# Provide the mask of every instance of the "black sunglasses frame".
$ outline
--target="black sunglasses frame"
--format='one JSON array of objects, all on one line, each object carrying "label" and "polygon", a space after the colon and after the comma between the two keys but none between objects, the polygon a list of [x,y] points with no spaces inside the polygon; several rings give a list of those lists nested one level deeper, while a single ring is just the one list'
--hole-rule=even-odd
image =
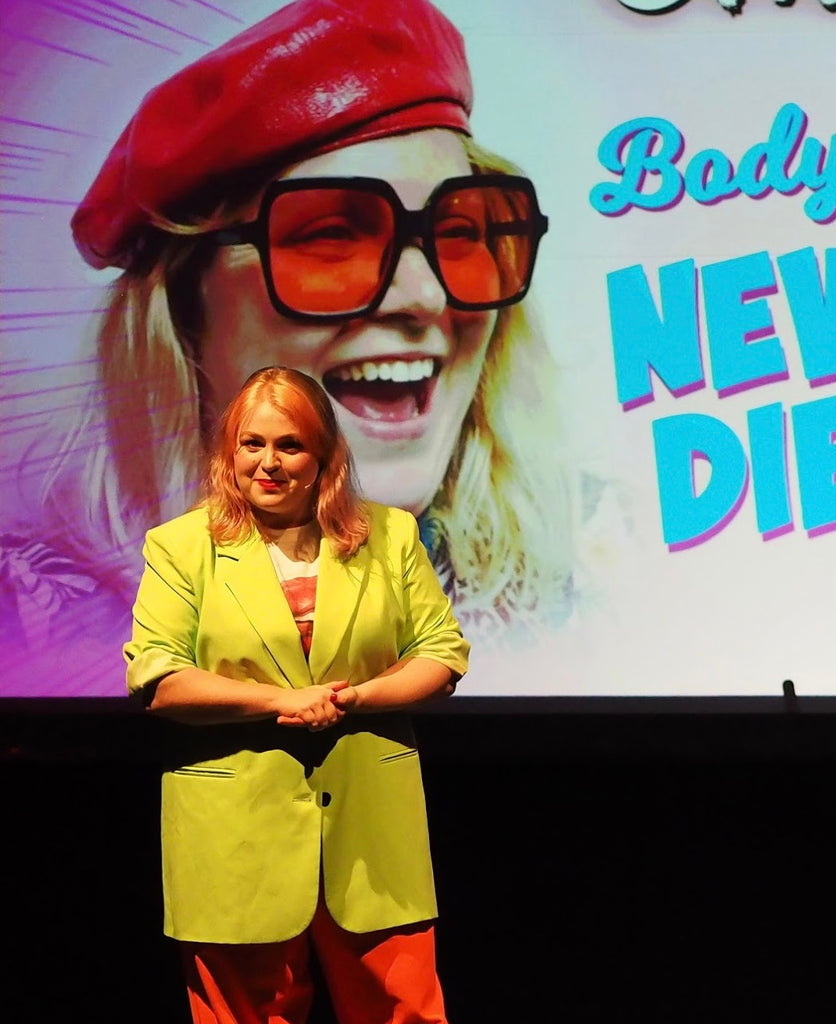
[{"label": "black sunglasses frame", "polygon": [[[390,183],[385,180],[367,177],[324,177],[284,179],[271,182],[263,194],[256,219],[243,224],[207,232],[204,237],[213,244],[220,246],[251,244],[258,250],[264,280],[271,303],[278,313],[290,319],[307,322],[337,322],[370,314],[380,305],[391,283],[404,248],[417,240],[451,307],[463,311],[483,311],[503,308],[521,301],[529,290],[540,241],[548,229],[548,218],[540,211],[534,186],[530,179],[521,176],[498,174],[450,177],[437,185],[421,210],[407,210]],[[286,304],[277,293],[273,280],[270,256],[269,221],[271,208],[277,196],[314,188],[348,188],[381,196],[390,204],[395,216],[395,234],[391,259],[372,299],[361,307],[338,313],[312,313],[296,310]],[[440,270],[433,232],[433,212],[436,204],[446,195],[462,188],[501,188],[524,194],[530,202],[531,219],[492,225],[492,233],[527,236],[531,248],[528,271],[518,290],[506,298],[480,303],[463,302],[451,294]]]}]

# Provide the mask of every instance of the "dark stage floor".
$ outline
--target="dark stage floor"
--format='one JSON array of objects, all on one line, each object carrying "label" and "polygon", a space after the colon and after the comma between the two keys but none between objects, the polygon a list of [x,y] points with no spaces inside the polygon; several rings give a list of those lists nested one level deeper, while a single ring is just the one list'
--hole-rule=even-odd
[{"label": "dark stage floor", "polygon": [[[555,1022],[571,1024],[715,1024],[732,1023],[829,1024],[835,1017],[836,843],[832,829],[836,788],[836,729],[831,715],[803,722],[753,717],[561,715],[419,717],[440,904],[439,959],[452,1024]],[[7,979],[2,998],[2,1019],[18,1024],[64,1020],[89,1024],[188,1024],[174,945],[162,937],[158,841],[158,775],[161,741],[155,724],[112,715],[73,717],[3,715],[4,909]],[[319,1000],[311,1024],[332,1022],[326,1000]]]}]

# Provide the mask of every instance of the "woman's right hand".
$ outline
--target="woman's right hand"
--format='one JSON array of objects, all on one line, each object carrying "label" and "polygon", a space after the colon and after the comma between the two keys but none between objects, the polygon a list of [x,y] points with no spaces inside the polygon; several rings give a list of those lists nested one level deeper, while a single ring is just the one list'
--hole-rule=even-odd
[{"label": "woman's right hand", "polygon": [[319,731],[335,724],[344,717],[345,711],[338,708],[332,699],[333,690],[331,686],[314,685],[298,689],[282,689],[276,696],[276,706],[279,712],[277,724],[307,728],[313,731]]}]

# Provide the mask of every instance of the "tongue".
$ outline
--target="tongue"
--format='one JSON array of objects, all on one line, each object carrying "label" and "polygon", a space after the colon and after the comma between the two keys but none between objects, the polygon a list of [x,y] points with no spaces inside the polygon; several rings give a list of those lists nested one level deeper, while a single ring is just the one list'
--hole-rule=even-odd
[{"label": "tongue", "polygon": [[358,417],[380,421],[399,422],[409,420],[419,415],[422,407],[421,395],[424,390],[423,384],[384,382],[345,382],[328,380],[328,389],[337,401]]}]

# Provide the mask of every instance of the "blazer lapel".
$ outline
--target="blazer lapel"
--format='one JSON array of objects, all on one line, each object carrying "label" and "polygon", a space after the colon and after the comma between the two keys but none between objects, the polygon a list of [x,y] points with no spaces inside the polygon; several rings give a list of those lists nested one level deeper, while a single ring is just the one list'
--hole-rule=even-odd
[{"label": "blazer lapel", "polygon": [[321,682],[327,675],[332,666],[346,632],[352,627],[368,584],[371,564],[367,546],[363,546],[357,554],[346,561],[341,561],[332,553],[330,542],[323,538],[320,545],[319,563],[314,623],[309,663],[311,677],[315,683]]},{"label": "blazer lapel", "polygon": [[299,687],[311,684],[311,675],[301,645],[298,629],[283,593],[266,545],[255,535],[243,543],[217,547],[218,558],[226,561],[225,583],[261,640],[274,665],[291,686]]}]

